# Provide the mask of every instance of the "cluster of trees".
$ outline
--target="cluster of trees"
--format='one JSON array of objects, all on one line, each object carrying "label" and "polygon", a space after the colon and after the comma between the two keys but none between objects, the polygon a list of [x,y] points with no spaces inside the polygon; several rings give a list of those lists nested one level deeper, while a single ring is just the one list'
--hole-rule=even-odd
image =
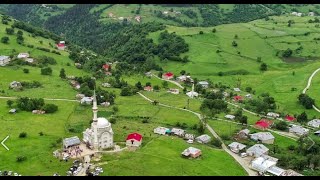
[{"label": "cluster of trees", "polygon": [[269,95],[269,93],[262,93],[260,97],[257,99],[251,99],[245,102],[245,108],[256,112],[259,113],[265,114],[270,111],[272,111],[276,109],[276,104],[274,98]]},{"label": "cluster of trees", "polygon": [[191,19],[197,19],[198,17],[196,12],[190,9],[186,9],[188,10],[182,10],[181,13],[186,15],[187,16]]},{"label": "cluster of trees", "polygon": [[37,88],[42,87],[42,84],[38,81],[27,82],[23,81],[22,83],[21,81],[21,85],[23,86],[23,88],[31,89],[29,88]]},{"label": "cluster of trees", "polygon": [[287,57],[291,57],[293,53],[293,51],[289,48],[282,53],[282,57],[286,57],[287,59]]},{"label": "cluster of trees", "polygon": [[53,113],[57,111],[59,107],[53,104],[45,104],[44,99],[40,98],[35,98],[21,97],[16,100],[17,107],[21,110],[26,111],[40,110],[44,110],[47,113]]},{"label": "cluster of trees", "polygon": [[51,64],[49,65],[53,65],[57,64],[56,60],[52,57],[47,56],[43,55],[39,57],[38,56],[37,61],[39,65],[43,65],[45,66]]},{"label": "cluster of trees", "polygon": [[5,36],[1,38],[1,42],[5,44],[8,44],[10,39],[8,38],[10,37]]},{"label": "cluster of trees", "polygon": [[307,22],[312,23],[319,23],[320,22],[319,18],[315,17],[314,20],[311,19]]},{"label": "cluster of trees", "polygon": [[214,115],[222,112],[226,112],[228,111],[227,106],[228,108],[228,104],[223,100],[222,101],[223,96],[221,92],[216,92],[218,93],[212,92],[205,94],[205,99],[202,103],[200,107],[200,110],[205,113],[214,116]]},{"label": "cluster of trees", "polygon": [[[156,17],[160,18],[165,20],[172,21],[179,24],[180,25],[187,27],[192,27],[199,26],[199,23],[185,20],[183,20],[180,18],[176,16],[172,16],[163,14],[162,11],[158,10],[154,10],[154,12],[153,12]],[[190,15],[189,13],[187,16]],[[197,19],[196,17],[195,19]]]},{"label": "cluster of trees", "polygon": [[183,38],[179,36],[174,33],[168,33],[168,32],[166,29],[165,31],[161,33],[159,39],[159,43],[157,47],[157,51],[156,53],[160,58],[162,60],[166,59],[176,61],[188,62],[188,58],[186,55],[183,59],[178,56],[182,53],[188,52],[189,50],[188,44],[187,44]]},{"label": "cluster of trees", "polygon": [[52,75],[52,68],[50,67],[43,67],[45,68],[41,68],[41,75]]},{"label": "cluster of trees", "polygon": [[17,35],[17,39],[16,40],[18,44],[23,44],[24,42],[23,32],[20,30],[18,30]]},{"label": "cluster of trees", "polygon": [[314,104],[315,104],[315,100],[310,97],[306,94],[300,94],[298,97],[299,103],[305,107],[307,109],[312,109]]},{"label": "cluster of trees", "polygon": [[239,109],[235,112],[234,117],[235,115],[235,119],[238,123],[239,122],[244,125],[245,124],[247,124],[248,117],[244,115],[243,114],[242,110],[240,109]]}]

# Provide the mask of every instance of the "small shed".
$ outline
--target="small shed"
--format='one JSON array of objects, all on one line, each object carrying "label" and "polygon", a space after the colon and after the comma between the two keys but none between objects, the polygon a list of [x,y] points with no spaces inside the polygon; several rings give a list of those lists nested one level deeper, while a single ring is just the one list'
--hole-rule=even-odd
[{"label": "small shed", "polygon": [[66,149],[73,146],[80,145],[81,141],[80,140],[77,136],[73,136],[75,137],[65,138],[63,141],[63,147]]}]

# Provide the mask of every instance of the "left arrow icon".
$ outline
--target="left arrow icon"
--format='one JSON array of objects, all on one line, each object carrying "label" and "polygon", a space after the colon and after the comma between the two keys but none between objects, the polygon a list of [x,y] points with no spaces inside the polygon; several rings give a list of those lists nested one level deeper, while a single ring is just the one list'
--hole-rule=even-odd
[{"label": "left arrow icon", "polygon": [[4,143],[9,137],[8,135],[1,143],[1,144],[5,149],[9,151],[9,149]]}]

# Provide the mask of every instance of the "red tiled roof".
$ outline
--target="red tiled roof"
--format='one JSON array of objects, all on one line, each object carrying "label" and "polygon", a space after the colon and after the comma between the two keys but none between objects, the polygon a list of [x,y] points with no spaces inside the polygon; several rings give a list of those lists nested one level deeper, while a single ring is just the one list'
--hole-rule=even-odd
[{"label": "red tiled roof", "polygon": [[144,90],[152,90],[152,87],[151,86],[148,86],[144,87]]},{"label": "red tiled roof", "polygon": [[234,96],[234,100],[238,101],[243,100],[242,96]]},{"label": "red tiled roof", "polygon": [[56,45],[59,47],[64,47],[66,45],[64,44],[60,43]]},{"label": "red tiled roof", "polygon": [[170,72],[169,72],[165,74],[164,75],[168,77],[174,76],[174,74]]},{"label": "red tiled roof", "polygon": [[135,139],[133,140],[141,141],[142,139],[142,135],[141,135],[137,133],[133,133],[128,135],[126,140],[130,140]]},{"label": "red tiled roof", "polygon": [[106,64],[104,64],[103,67],[105,69],[109,69],[110,67],[110,65]]},{"label": "red tiled roof", "polygon": [[272,121],[266,119],[262,119],[258,121],[254,124],[257,126],[263,128],[269,128],[272,123]]},{"label": "red tiled roof", "polygon": [[286,114],[285,119],[289,121],[294,121],[295,119],[293,116],[287,115]]}]

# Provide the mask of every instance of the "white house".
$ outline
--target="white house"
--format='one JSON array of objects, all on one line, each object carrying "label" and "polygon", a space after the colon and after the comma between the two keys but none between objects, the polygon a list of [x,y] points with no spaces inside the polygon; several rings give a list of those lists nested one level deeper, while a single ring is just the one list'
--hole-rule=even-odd
[{"label": "white house", "polygon": [[278,118],[281,116],[277,113],[271,112],[268,112],[267,115],[269,117]]},{"label": "white house", "polygon": [[314,119],[312,120],[307,123],[309,127],[310,126],[315,128],[319,128],[320,126],[320,119]]},{"label": "white house", "polygon": [[21,83],[17,81],[14,81],[10,83],[9,87],[12,89],[21,89],[22,87]]},{"label": "white house", "polygon": [[34,59],[32,58],[25,58],[25,61],[29,63],[34,63]]},{"label": "white house", "polygon": [[258,141],[265,144],[273,144],[274,142],[275,137],[269,132],[257,132],[259,133],[251,134],[251,139],[257,141]]},{"label": "white house", "polygon": [[184,136],[185,132],[184,130],[176,128],[172,128],[171,130],[171,134],[172,133],[175,135],[182,137]]},{"label": "white house", "polygon": [[238,132],[238,137],[242,139],[246,139],[248,136],[250,132],[250,130],[248,129],[244,129]]},{"label": "white house", "polygon": [[263,155],[267,155],[269,151],[269,149],[265,146],[262,144],[256,144],[251,147],[247,149],[246,153],[250,156],[259,157]]},{"label": "white house", "polygon": [[187,96],[191,98],[198,97],[199,94],[197,92],[191,91],[185,94],[187,95]]},{"label": "white house", "polygon": [[304,136],[308,134],[309,133],[309,129],[303,128],[302,126],[294,125],[293,126],[289,128],[289,132],[292,133],[293,133],[299,136]]},{"label": "white house", "polygon": [[111,87],[111,84],[107,83],[102,83],[102,85],[101,83],[102,87],[107,87],[107,88]]},{"label": "white house", "polygon": [[267,160],[262,157],[259,157],[255,159],[251,162],[251,168],[259,172],[263,172],[263,173],[267,171],[269,169],[274,166],[276,166],[277,163],[273,161]]},{"label": "white house", "polygon": [[163,14],[166,15],[170,12],[167,11],[163,11]]},{"label": "white house", "polygon": [[249,99],[253,98],[252,97],[252,95],[250,94],[246,94],[245,97]]},{"label": "white house", "polygon": [[242,91],[238,88],[234,88],[234,91],[236,92],[240,92]]},{"label": "white house", "polygon": [[197,142],[205,144],[209,142],[210,142],[211,138],[209,135],[205,134],[204,135],[198,136],[196,139]]},{"label": "white house", "polygon": [[193,140],[194,140],[195,136],[194,134],[190,134],[186,133],[184,136],[184,139]]},{"label": "white house", "polygon": [[28,58],[29,57],[29,53],[19,53],[17,57],[17,58],[21,59]]},{"label": "white house", "polygon": [[85,97],[85,95],[83,94],[77,94],[76,97],[76,99],[81,99]]},{"label": "white house", "polygon": [[92,104],[93,100],[93,98],[91,97],[83,97],[80,101],[81,104],[88,104],[88,105]]},{"label": "white house", "polygon": [[177,80],[181,82],[184,82],[188,80],[188,78],[191,82],[191,79],[192,81],[191,76],[182,75],[182,76],[177,77]]},{"label": "white house", "polygon": [[197,83],[199,84],[203,87],[201,88],[208,88],[209,87],[209,83],[206,81],[201,81]]},{"label": "white house", "polygon": [[300,17],[304,14],[302,13],[297,13],[297,16]]},{"label": "white house", "polygon": [[296,12],[292,12],[291,15],[297,16],[298,13]]},{"label": "white house", "polygon": [[7,66],[5,65],[9,64],[10,60],[11,60],[9,56],[0,56],[0,66]]},{"label": "white house", "polygon": [[195,158],[199,157],[202,153],[201,150],[193,147],[190,147],[186,149],[181,153],[183,156]]},{"label": "white house", "polygon": [[227,92],[223,92],[223,96],[225,97],[229,97],[231,95]]},{"label": "white house", "polygon": [[315,13],[314,12],[310,12],[309,11],[308,16],[315,16]]},{"label": "white house", "polygon": [[158,127],[154,129],[154,133],[157,134],[164,135],[168,133],[170,133],[170,129],[168,128],[162,127]]},{"label": "white house", "polygon": [[235,116],[233,115],[229,115],[229,114],[224,117],[231,120],[234,120],[235,118]]},{"label": "white house", "polygon": [[232,152],[237,153],[238,153],[244,149],[245,147],[246,149],[246,145],[236,142],[232,142],[232,143],[228,145],[228,146]]}]

